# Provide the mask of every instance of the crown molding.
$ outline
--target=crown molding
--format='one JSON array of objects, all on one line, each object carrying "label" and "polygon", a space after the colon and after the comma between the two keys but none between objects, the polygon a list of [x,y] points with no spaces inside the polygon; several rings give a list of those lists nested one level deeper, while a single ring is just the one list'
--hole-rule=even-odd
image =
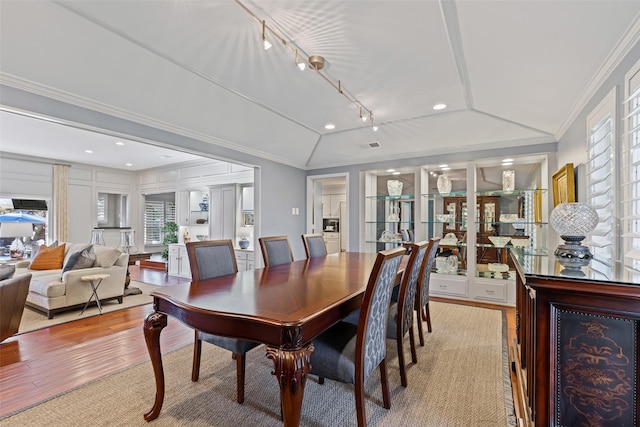
[{"label": "crown molding", "polygon": [[587,86],[580,97],[576,101],[560,127],[555,134],[557,140],[560,140],[588,103],[620,64],[633,47],[640,41],[640,14],[638,14],[623,37],[621,38],[616,47],[611,53]]},{"label": "crown molding", "polygon": [[0,71],[0,84],[22,90],[81,108],[87,109],[153,128],[190,138],[217,146],[278,163],[301,169],[306,169],[305,165],[300,165],[283,158],[258,150],[251,149],[229,141],[171,124],[95,101],[47,86],[23,79]]}]

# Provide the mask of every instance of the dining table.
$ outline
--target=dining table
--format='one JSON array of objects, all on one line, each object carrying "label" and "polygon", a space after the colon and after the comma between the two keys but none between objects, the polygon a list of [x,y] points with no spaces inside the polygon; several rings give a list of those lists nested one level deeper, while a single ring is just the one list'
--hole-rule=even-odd
[{"label": "dining table", "polygon": [[[285,427],[299,426],[306,379],[310,369],[310,357],[314,349],[312,340],[361,306],[369,277],[376,259],[377,253],[342,252],[324,257],[312,258],[281,265],[245,271],[210,279],[168,286],[152,291],[154,310],[144,321],[144,334],[155,377],[156,392],[153,406],[143,417],[148,421],[158,418],[163,404],[165,389],[160,343],[160,335],[170,316],[199,331],[217,335],[263,343],[266,348],[266,355],[274,364],[273,373],[280,391],[282,416]],[[396,284],[400,279],[408,256],[404,256],[397,275]]]}]

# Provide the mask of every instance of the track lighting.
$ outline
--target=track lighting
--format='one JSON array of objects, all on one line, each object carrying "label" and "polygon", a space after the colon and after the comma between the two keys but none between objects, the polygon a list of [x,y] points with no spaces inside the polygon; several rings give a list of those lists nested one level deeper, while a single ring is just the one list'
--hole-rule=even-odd
[{"label": "track lighting", "polygon": [[376,132],[378,131],[378,126],[374,124],[374,119],[373,114],[374,113],[370,112],[370,120],[372,128],[373,131]]},{"label": "track lighting", "polygon": [[[295,43],[291,37],[284,38],[270,26],[265,23],[267,22],[259,17],[239,0],[234,1],[258,22],[262,24],[262,42],[265,50],[271,48],[272,44],[268,41],[266,35],[268,29],[271,39],[276,39],[295,56],[295,61],[296,65],[301,71],[305,70],[307,65],[328,83],[336,89],[340,95],[342,95],[360,111],[360,118],[365,123],[369,118],[373,121],[372,113],[356,98],[347,91],[342,85],[341,80],[333,81],[322,71],[325,66],[325,57],[318,55],[308,55]],[[372,124],[372,127],[376,132],[378,127]]]},{"label": "track lighting", "polygon": [[302,71],[304,71],[306,67],[306,65],[304,61],[301,61],[299,58],[298,51],[296,48],[295,53],[295,62],[298,68]]},{"label": "track lighting", "polygon": [[262,28],[262,34],[263,46],[265,50],[267,50],[272,47],[272,45],[266,38],[265,29],[266,31],[266,21],[263,20],[262,23],[263,27]]}]

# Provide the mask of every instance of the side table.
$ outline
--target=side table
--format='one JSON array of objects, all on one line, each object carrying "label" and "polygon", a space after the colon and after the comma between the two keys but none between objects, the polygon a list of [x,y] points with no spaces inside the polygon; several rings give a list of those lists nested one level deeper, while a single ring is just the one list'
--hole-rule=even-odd
[{"label": "side table", "polygon": [[92,290],[92,294],[89,298],[80,314],[81,316],[88,306],[94,296],[95,300],[100,313],[102,315],[102,310],[99,298],[97,292],[98,288],[103,280],[108,278],[111,276],[108,274],[96,274],[94,275],[87,275],[81,277],[81,281],[85,282],[89,282]]}]

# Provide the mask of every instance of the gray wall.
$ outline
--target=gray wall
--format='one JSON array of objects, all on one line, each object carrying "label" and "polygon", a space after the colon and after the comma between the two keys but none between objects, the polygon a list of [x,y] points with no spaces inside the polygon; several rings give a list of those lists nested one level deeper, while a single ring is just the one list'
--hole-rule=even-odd
[{"label": "gray wall", "polygon": [[[119,133],[170,147],[176,147],[206,156],[257,167],[255,178],[257,188],[260,192],[259,198],[260,206],[255,208],[259,212],[260,229],[256,230],[263,236],[272,235],[289,235],[295,259],[304,259],[305,254],[300,235],[305,232],[305,221],[306,215],[305,200],[306,188],[305,171],[226,148],[217,146],[191,138],[175,134],[67,103],[55,100],[12,87],[0,85],[1,103],[6,106],[71,122]],[[292,215],[292,210],[296,206],[299,210],[299,215]]]}]

